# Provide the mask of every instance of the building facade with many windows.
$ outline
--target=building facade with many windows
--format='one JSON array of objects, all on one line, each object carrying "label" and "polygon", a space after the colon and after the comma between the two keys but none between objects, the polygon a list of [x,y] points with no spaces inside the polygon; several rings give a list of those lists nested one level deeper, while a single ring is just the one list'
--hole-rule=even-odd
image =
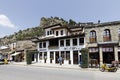
[{"label": "building facade with many windows", "polygon": [[86,35],[85,36],[86,43],[87,45],[85,46],[89,48],[89,59],[95,59],[99,62],[98,63],[102,64],[103,63],[108,63],[108,64],[115,60],[118,61],[120,61],[120,23],[119,21],[116,21],[112,22],[108,22],[96,24],[94,24],[90,26],[90,25],[85,27],[85,33]]},{"label": "building facade with many windows", "polygon": [[85,44],[84,40],[84,36],[83,27],[81,26],[62,26],[61,24],[57,24],[55,25],[54,25],[43,28],[45,33],[41,38],[40,36],[38,41],[37,39],[37,46],[38,46],[37,48],[39,53],[36,56],[36,61],[42,63],[46,63],[57,64],[58,62],[58,58],[61,56],[63,60],[62,61],[63,64],[79,64],[79,63],[81,59],[81,55],[80,50],[85,47],[84,42]]},{"label": "building facade with many windows", "polygon": [[120,21],[116,21],[112,22],[99,23],[93,24],[95,23],[89,23],[81,24],[78,26],[63,25],[59,24],[54,25],[46,27],[43,28],[45,33],[43,36],[37,38],[39,39],[35,41],[37,44],[37,49],[39,53],[37,54],[36,55],[36,61],[42,63],[46,63],[57,64],[59,56],[61,56],[63,59],[62,63],[65,64],[79,64],[81,60],[81,52],[80,54],[81,49],[86,47],[87,48],[89,49],[89,61],[93,59],[93,60],[97,60],[98,64],[102,64],[105,63],[109,64],[113,61],[120,61]]}]

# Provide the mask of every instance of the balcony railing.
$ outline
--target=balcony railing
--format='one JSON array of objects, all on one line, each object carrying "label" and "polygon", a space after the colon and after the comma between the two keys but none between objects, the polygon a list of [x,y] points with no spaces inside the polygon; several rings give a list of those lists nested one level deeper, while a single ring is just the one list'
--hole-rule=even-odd
[{"label": "balcony railing", "polygon": [[96,41],[96,37],[89,37],[90,43],[95,43]]},{"label": "balcony railing", "polygon": [[57,46],[49,46],[48,49],[59,49],[59,47]]},{"label": "balcony railing", "polygon": [[111,41],[111,36],[103,36],[103,41]]}]

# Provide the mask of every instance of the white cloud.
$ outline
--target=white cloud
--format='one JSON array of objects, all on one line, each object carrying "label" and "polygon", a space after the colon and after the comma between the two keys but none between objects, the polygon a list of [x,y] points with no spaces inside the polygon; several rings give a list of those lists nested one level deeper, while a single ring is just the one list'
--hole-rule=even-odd
[{"label": "white cloud", "polygon": [[16,27],[15,26],[14,23],[13,25],[9,18],[5,15],[4,14],[0,14],[0,26],[12,28]]}]

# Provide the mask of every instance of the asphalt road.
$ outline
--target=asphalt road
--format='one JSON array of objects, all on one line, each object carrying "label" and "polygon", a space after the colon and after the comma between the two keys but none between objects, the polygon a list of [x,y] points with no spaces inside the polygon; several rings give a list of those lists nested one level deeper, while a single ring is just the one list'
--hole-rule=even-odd
[{"label": "asphalt road", "polygon": [[69,69],[53,68],[47,68],[39,67],[29,66],[13,65],[0,65],[0,80],[120,80],[120,72],[105,72],[95,71],[79,70]]}]

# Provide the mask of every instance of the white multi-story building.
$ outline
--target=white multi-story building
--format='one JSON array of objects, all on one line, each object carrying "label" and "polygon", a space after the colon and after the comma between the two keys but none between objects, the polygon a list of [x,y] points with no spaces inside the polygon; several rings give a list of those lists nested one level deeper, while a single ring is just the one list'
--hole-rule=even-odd
[{"label": "white multi-story building", "polygon": [[54,25],[46,27],[43,28],[45,33],[42,37],[39,37],[39,39],[35,41],[37,44],[37,49],[39,53],[35,56],[37,57],[36,60],[39,63],[47,63],[56,64],[58,63],[58,59],[60,55],[61,56],[63,60],[63,64],[79,64],[79,63],[81,59],[81,55],[80,50],[85,47],[85,42],[84,38],[85,34],[84,33],[83,26],[68,26],[70,25],[62,26],[61,24],[57,24],[55,25]]}]

